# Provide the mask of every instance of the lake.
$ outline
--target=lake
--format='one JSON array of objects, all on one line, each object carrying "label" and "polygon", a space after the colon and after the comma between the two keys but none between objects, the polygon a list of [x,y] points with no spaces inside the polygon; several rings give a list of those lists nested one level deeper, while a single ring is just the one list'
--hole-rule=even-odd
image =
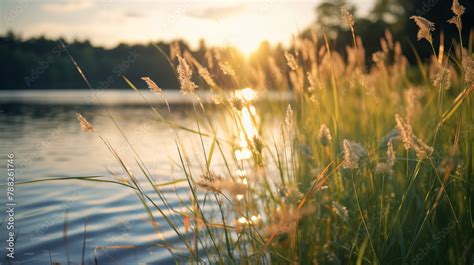
[{"label": "lake", "polygon": [[[175,144],[169,128],[156,120],[149,108],[134,91],[114,90],[100,92],[101,101],[97,103],[90,90],[61,91],[0,91],[0,152],[4,169],[8,154],[13,153],[16,170],[15,211],[15,264],[48,264],[56,262],[63,264],[81,264],[83,245],[85,241],[85,264],[94,264],[94,259],[99,264],[175,264],[167,249],[160,248],[158,244],[165,242],[180,245],[173,230],[167,226],[159,213],[154,213],[160,233],[153,228],[141,203],[133,190],[124,186],[70,179],[18,185],[22,182],[48,178],[60,178],[99,175],[115,179],[112,175],[124,176],[124,172],[108,149],[95,133],[81,133],[75,113],[79,112],[90,121],[99,133],[110,142],[135,173],[139,175],[132,151],[119,132],[118,125],[129,140],[158,183],[165,182],[182,176]],[[177,92],[166,92],[174,112],[167,116],[186,126],[195,127],[194,113],[188,99]],[[178,209],[188,203],[185,183],[162,188],[170,203]],[[179,134],[196,169],[200,167],[200,143],[194,138],[189,138],[189,133]],[[168,113],[161,97],[146,91],[145,96],[164,113]],[[2,246],[6,245],[6,222],[4,219],[1,232]],[[2,186],[2,211],[6,212],[6,187]],[[5,246],[0,250],[4,257]],[[216,161],[215,167],[219,167],[220,162]],[[2,179],[3,186],[7,180]],[[117,126],[110,117],[115,119]],[[87,228],[84,234],[86,221]]]}]

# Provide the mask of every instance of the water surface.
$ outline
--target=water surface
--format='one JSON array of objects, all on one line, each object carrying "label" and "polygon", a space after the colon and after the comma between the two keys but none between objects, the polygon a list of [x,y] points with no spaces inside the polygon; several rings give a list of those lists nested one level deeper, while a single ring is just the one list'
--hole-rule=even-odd
[{"label": "water surface", "polygon": [[[116,90],[100,92],[101,101],[97,102],[90,90],[77,91],[0,91],[0,153],[4,165],[7,153],[15,153],[16,181],[20,182],[48,178],[58,178],[95,175],[111,176],[111,172],[120,176],[126,175],[111,153],[95,134],[81,132],[75,116],[76,111],[82,113],[113,146],[136,173],[137,169],[132,151],[125,143],[117,127],[121,128],[157,182],[164,182],[182,176],[177,159],[176,147],[169,129],[155,119],[149,108],[138,95],[131,91]],[[159,236],[150,223],[141,203],[132,189],[123,186],[75,180],[43,182],[16,186],[16,228],[15,264],[49,264],[53,262],[77,264],[81,263],[84,238],[84,226],[87,221],[85,256],[86,264],[93,264],[95,259],[101,264],[174,264],[170,253],[157,245],[165,240],[171,243],[177,243],[178,239],[159,214],[155,215],[160,228]],[[167,92],[173,108],[172,118],[184,125],[195,126],[192,108],[184,103],[190,101],[175,92]],[[181,195],[182,203],[188,203],[184,183],[164,188],[165,194],[172,205],[179,208],[177,193]],[[181,135],[190,153],[198,153],[200,146],[195,140],[188,140],[186,134]],[[145,93],[148,99],[160,110],[166,112],[160,96]],[[5,250],[6,227],[3,223],[1,232],[2,244],[1,252],[3,258]],[[6,198],[2,195],[2,213],[5,209]],[[63,231],[67,222],[67,238]],[[110,116],[115,118],[117,125],[111,120]]]}]

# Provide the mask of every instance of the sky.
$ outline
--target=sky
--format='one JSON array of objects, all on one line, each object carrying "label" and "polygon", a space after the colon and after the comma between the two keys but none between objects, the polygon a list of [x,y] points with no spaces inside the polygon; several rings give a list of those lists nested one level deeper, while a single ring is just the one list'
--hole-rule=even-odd
[{"label": "sky", "polygon": [[[321,0],[261,0],[257,1],[243,0],[132,0],[128,1],[124,0],[0,0],[0,34],[12,30],[24,38],[34,37],[42,35],[52,38],[62,37],[66,39],[90,40],[93,44],[108,47],[115,47],[119,42],[132,43],[145,43],[151,41],[185,39],[192,47],[196,47],[200,39],[204,39],[208,45],[227,45],[236,46],[244,52],[250,52],[258,47],[262,40],[267,40],[271,43],[289,43],[292,35],[308,27],[315,19],[314,9]],[[369,11],[374,0],[353,0],[362,14]]]}]

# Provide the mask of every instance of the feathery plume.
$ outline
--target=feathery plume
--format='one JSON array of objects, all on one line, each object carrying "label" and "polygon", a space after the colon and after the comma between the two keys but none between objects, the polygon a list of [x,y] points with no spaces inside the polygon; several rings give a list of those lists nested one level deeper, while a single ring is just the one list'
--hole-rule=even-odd
[{"label": "feathery plume", "polygon": [[328,127],[324,124],[323,123],[320,127],[320,129],[318,135],[318,140],[323,146],[327,146],[331,141],[332,140],[332,136]]},{"label": "feathery plume", "polygon": [[217,86],[215,82],[211,76],[207,68],[200,66],[202,67],[198,67],[198,73],[204,80],[206,82],[208,86],[212,88]]},{"label": "feathery plume", "polygon": [[280,69],[276,63],[274,58],[269,56],[268,63],[271,73],[272,77],[274,77],[277,84],[277,85],[281,85],[281,84],[284,79],[284,77]]},{"label": "feathery plume", "polygon": [[419,112],[421,108],[420,99],[424,96],[424,92],[421,88],[410,87],[409,89],[405,90],[403,94],[404,94],[405,106],[406,117],[408,121],[413,122],[416,116]]},{"label": "feathery plume", "polygon": [[419,29],[417,36],[417,40],[425,39],[431,43],[432,43],[432,40],[431,31],[434,31],[435,27],[434,28],[434,23],[420,16],[411,16],[410,19],[414,20]]},{"label": "feathery plume", "polygon": [[179,78],[181,88],[181,92],[185,95],[188,94],[192,95],[197,87],[197,86],[191,79],[192,75],[192,71],[190,67],[184,58],[178,55],[178,59],[179,63],[177,69],[177,71]]},{"label": "feathery plume", "polygon": [[285,122],[287,126],[288,129],[291,129],[293,127],[294,117],[294,113],[290,104],[289,104],[287,108],[287,110],[285,118]]},{"label": "feathery plume", "polygon": [[345,24],[352,28],[353,28],[354,24],[355,24],[354,21],[352,14],[350,13],[346,7],[341,7],[341,15],[343,20]]},{"label": "feathery plume", "polygon": [[298,64],[296,59],[295,56],[287,51],[285,51],[284,55],[287,61],[288,66],[292,69],[290,70],[296,71],[298,68]]},{"label": "feathery plume", "polygon": [[223,73],[227,75],[231,76],[235,78],[236,76],[235,70],[233,68],[230,64],[229,62],[220,62],[219,65],[220,68]]},{"label": "feathery plume", "polygon": [[286,189],[285,196],[285,200],[287,203],[295,205],[298,204],[303,197],[303,194],[299,191],[300,190],[296,187],[293,186]]},{"label": "feathery plume", "polygon": [[147,77],[141,77],[142,80],[145,81],[149,88],[151,90],[157,93],[162,94],[162,90],[158,86],[151,78]]},{"label": "feathery plume", "polygon": [[382,64],[385,62],[386,58],[386,54],[384,53],[385,52],[379,51],[372,54],[372,61],[377,64],[377,65]]},{"label": "feathery plume", "polygon": [[453,0],[453,3],[451,9],[455,15],[450,19],[446,22],[456,25],[457,28],[460,32],[462,29],[462,24],[461,17],[463,13],[464,15],[465,8],[461,5],[460,4],[458,0]]},{"label": "feathery plume", "polygon": [[461,16],[464,14],[465,8],[461,5],[460,4],[458,0],[453,0],[453,3],[451,8],[453,12],[455,15],[460,17]]},{"label": "feathery plume", "polygon": [[366,149],[359,143],[351,141],[344,139],[343,141],[344,159],[343,166],[344,168],[355,169],[359,168],[359,163],[360,161],[368,156],[368,153]]},{"label": "feathery plume", "polygon": [[241,195],[244,194],[247,187],[247,185],[241,182],[235,181],[231,179],[220,179],[222,180],[215,181],[213,185],[215,189],[216,189],[222,192],[225,191],[229,193],[233,196]]},{"label": "feathery plume", "polygon": [[393,139],[397,139],[400,135],[400,130],[399,132],[398,128],[393,128],[388,134],[383,137],[379,144],[379,148],[384,148],[388,147],[388,143]]},{"label": "feathery plume", "polygon": [[442,67],[440,71],[434,76],[434,80],[433,81],[434,86],[440,87],[442,89],[447,90],[450,88],[451,84],[451,74],[448,68],[446,67]]},{"label": "feathery plume", "polygon": [[222,180],[222,176],[218,175],[211,171],[207,171],[201,176],[200,180],[196,182],[196,185],[201,188],[212,192],[216,192],[220,191],[213,185],[217,182]]},{"label": "feathery plume", "polygon": [[400,134],[405,150],[414,149],[418,158],[422,160],[429,157],[432,153],[434,151],[433,147],[429,146],[416,136],[413,132],[412,126],[404,119],[397,113],[395,116],[397,127],[400,132]]},{"label": "feathery plume", "polygon": [[230,193],[230,194],[234,196],[244,194],[246,187],[245,183],[235,181],[231,179],[225,179],[211,171],[208,171],[201,176],[200,180],[196,182],[197,186],[208,191],[215,192],[222,192],[226,191]]},{"label": "feathery plume", "polygon": [[308,91],[311,92],[315,91],[317,88],[321,88],[319,81],[317,77],[317,71],[315,67],[312,67],[311,71],[308,71],[307,74],[307,79],[309,83]]},{"label": "feathery plume", "polygon": [[387,145],[387,150],[386,155],[387,153],[387,158],[386,162],[382,163],[378,163],[376,166],[376,172],[379,173],[386,173],[390,175],[393,174],[393,167],[395,163],[396,158],[395,153],[392,142],[392,140],[390,140]]},{"label": "feathery plume", "polygon": [[465,54],[462,58],[462,64],[464,72],[465,81],[468,87],[472,84],[474,83],[474,61],[471,56],[467,53],[465,53]]},{"label": "feathery plume", "polygon": [[76,116],[78,120],[80,125],[81,131],[86,132],[93,132],[94,130],[93,126],[79,113],[76,113]]},{"label": "feathery plume", "polygon": [[348,217],[348,211],[347,207],[346,207],[335,201],[333,201],[332,204],[332,208],[333,212],[337,215],[344,221],[346,221]]},{"label": "feathery plume", "polygon": [[243,109],[244,105],[243,99],[239,97],[233,96],[235,97],[232,97],[229,101],[229,102],[233,108],[234,107],[237,110],[239,111]]},{"label": "feathery plume", "polygon": [[267,225],[266,232],[271,235],[275,235],[282,234],[290,232],[292,227],[303,217],[312,213],[315,211],[315,207],[308,206],[303,208],[298,211],[295,211],[290,207],[285,206],[271,211],[269,221],[273,224]]}]

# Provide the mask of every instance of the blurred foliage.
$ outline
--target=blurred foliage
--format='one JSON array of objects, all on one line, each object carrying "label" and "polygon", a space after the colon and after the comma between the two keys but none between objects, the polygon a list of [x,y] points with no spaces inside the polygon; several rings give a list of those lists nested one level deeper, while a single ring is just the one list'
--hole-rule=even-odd
[{"label": "blurred foliage", "polygon": [[[316,23],[319,32],[327,33],[331,47],[344,57],[348,56],[346,46],[352,45],[352,37],[348,28],[343,25],[340,16],[340,8],[344,6],[355,15],[355,32],[360,38],[365,49],[365,60],[370,66],[372,53],[381,50],[379,40],[386,35],[387,28],[396,42],[400,40],[403,52],[411,64],[417,63],[411,45],[416,41],[417,27],[409,18],[412,14],[422,16],[434,22],[437,28],[432,36],[439,36],[443,32],[446,51],[452,48],[451,40],[459,40],[455,26],[446,21],[452,17],[451,1],[431,0],[377,0],[369,13],[360,18],[354,5],[348,5],[345,0],[324,1],[315,8]],[[2,70],[0,76],[2,83],[0,89],[65,89],[84,88],[85,84],[60,44],[59,40],[52,40],[42,37],[25,40],[10,32],[0,38],[0,66]],[[133,81],[138,81],[141,76],[148,76],[159,81],[162,88],[177,88],[178,84],[166,57],[154,47],[158,45],[164,53],[169,55],[170,43],[159,42],[142,45],[133,45],[121,44],[111,49],[96,47],[87,41],[74,41],[66,44],[69,50],[96,89],[127,88],[120,75],[124,75]],[[267,74],[272,73],[267,60],[271,54],[279,67],[285,67],[284,48],[280,45],[272,46],[263,41],[260,48],[246,60],[243,55],[232,49],[230,59],[244,81],[252,79],[252,68]],[[474,2],[463,0],[459,2],[466,7],[466,12],[463,16],[463,26],[464,46],[473,45],[467,38],[473,25],[474,17]],[[191,53],[199,62],[204,62],[205,56],[210,50],[202,40],[198,49]],[[431,56],[429,45],[418,45],[416,51],[423,60]],[[182,50],[189,50],[188,44],[178,40]],[[303,36],[311,37],[311,27],[300,34]],[[434,38],[434,46],[439,46],[440,38]]]}]

